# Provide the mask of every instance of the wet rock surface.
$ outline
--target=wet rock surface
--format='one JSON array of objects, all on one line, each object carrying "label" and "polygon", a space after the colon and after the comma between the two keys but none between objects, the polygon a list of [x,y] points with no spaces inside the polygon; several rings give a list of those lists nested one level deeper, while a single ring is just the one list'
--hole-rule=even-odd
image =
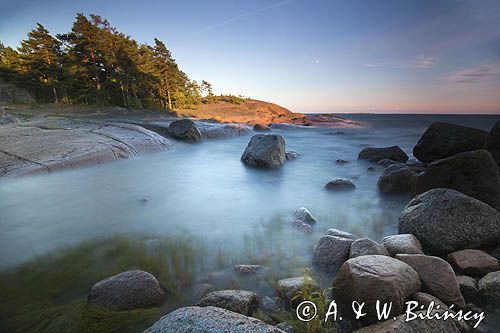
[{"label": "wet rock surface", "polygon": [[198,142],[202,140],[202,135],[196,124],[192,120],[188,119],[183,119],[179,120],[176,120],[171,123],[168,128],[168,131],[171,136],[178,139],[190,142]]},{"label": "wet rock surface", "polygon": [[407,165],[403,164],[392,164],[385,169],[383,173],[380,177],[378,181],[378,187],[381,193],[386,194],[401,194],[410,193],[412,189],[413,182],[413,178],[416,174]]},{"label": "wet rock surface", "polygon": [[356,187],[352,181],[348,179],[337,178],[330,181],[325,185],[325,189],[331,191],[339,191],[350,190],[354,190]]}]

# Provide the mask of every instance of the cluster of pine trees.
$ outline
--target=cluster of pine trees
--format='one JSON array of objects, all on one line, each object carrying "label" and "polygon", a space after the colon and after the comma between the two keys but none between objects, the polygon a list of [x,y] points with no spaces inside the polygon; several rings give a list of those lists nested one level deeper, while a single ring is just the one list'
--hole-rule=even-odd
[{"label": "cluster of pine trees", "polygon": [[190,79],[181,71],[164,43],[158,39],[154,39],[154,45],[141,44],[113,28],[108,21],[96,15],[86,16],[82,14],[77,14],[70,33],[52,36],[46,28],[39,23],[17,49],[3,46],[0,42],[0,80],[17,84],[34,92],[39,101],[51,103],[115,105],[130,108],[156,108],[169,109],[188,108],[202,101],[202,95],[206,95],[209,101],[213,96],[210,84],[204,81],[200,84]]}]

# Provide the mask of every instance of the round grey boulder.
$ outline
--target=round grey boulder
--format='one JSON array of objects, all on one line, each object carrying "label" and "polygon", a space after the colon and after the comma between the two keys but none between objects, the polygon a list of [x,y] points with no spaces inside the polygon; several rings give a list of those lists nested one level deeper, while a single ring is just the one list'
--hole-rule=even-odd
[{"label": "round grey boulder", "polygon": [[417,196],[411,200],[401,214],[399,220],[399,233],[410,233],[415,235],[422,244],[424,251],[429,254],[446,254],[463,249],[476,248],[496,244],[500,238],[500,213],[488,205],[478,200],[451,189],[434,189]]},{"label": "round grey boulder", "polygon": [[415,270],[405,263],[401,261],[387,256],[373,255],[367,255],[349,259],[343,264],[333,282],[333,286],[332,293],[342,307],[347,307],[349,310],[353,301],[361,303],[365,302],[364,311],[367,315],[360,320],[365,324],[374,322],[378,320],[376,313],[376,302],[387,303],[392,302],[390,317],[396,316],[402,313],[405,307],[405,303],[412,294],[419,290],[421,286],[419,277]]},{"label": "round grey boulder", "polygon": [[429,127],[422,136],[414,148],[413,153],[416,158],[425,163],[428,163],[457,154],[468,151],[482,149],[487,136],[487,132],[482,130],[443,122],[436,122]]},{"label": "round grey boulder", "polygon": [[370,162],[377,162],[384,159],[389,159],[397,162],[406,163],[409,158],[407,154],[398,146],[392,146],[390,147],[378,148],[368,147],[363,149],[358,155],[358,159],[362,160],[366,160]]},{"label": "round grey boulder", "polygon": [[160,305],[165,297],[165,293],[154,276],[144,271],[136,270],[131,270],[119,274],[98,282],[92,286],[87,301],[90,306],[100,306],[111,310],[118,311],[149,308]]},{"label": "round grey boulder", "polygon": [[280,166],[286,161],[285,148],[285,141],[281,135],[254,135],[251,139],[244,152],[241,158],[242,162],[250,166],[264,168],[270,168]]},{"label": "round grey boulder", "polygon": [[397,235],[392,235],[384,237],[381,241],[380,244],[385,247],[391,256],[394,256],[398,254],[423,254],[421,244],[415,236],[411,234],[399,234]]},{"label": "round grey boulder", "polygon": [[361,238],[352,242],[351,245],[349,255],[350,258],[353,258],[365,255],[382,255],[389,256],[388,252],[384,247],[372,240],[367,238]]},{"label": "round grey boulder", "polygon": [[169,125],[168,130],[169,134],[173,137],[182,140],[190,142],[198,142],[202,140],[202,135],[200,131],[194,122],[189,119],[182,119],[174,121]]},{"label": "round grey boulder", "polygon": [[476,150],[462,153],[443,159],[434,162],[428,165],[425,171],[415,177],[415,193],[419,194],[435,188],[447,188],[455,190],[484,202],[495,208],[500,207],[500,175],[498,166],[489,152],[485,150]]},{"label": "round grey boulder", "polygon": [[308,209],[304,207],[301,207],[294,212],[294,215],[295,219],[311,225],[315,224],[317,221],[312,215]]},{"label": "round grey boulder", "polygon": [[240,290],[219,290],[207,294],[198,302],[197,306],[213,306],[221,308],[248,316],[251,316],[259,303],[258,295],[250,291]]},{"label": "round grey boulder", "polygon": [[144,331],[144,333],[191,333],[214,332],[248,333],[248,332],[277,333],[284,333],[283,330],[267,324],[255,318],[249,317],[224,309],[210,306],[206,307],[201,307],[192,306],[180,308],[164,316],[152,326]]},{"label": "round grey boulder", "polygon": [[386,194],[402,194],[411,193],[413,180],[415,173],[407,165],[403,164],[392,164],[385,169],[383,173],[380,177],[378,181],[378,187],[381,193]]}]

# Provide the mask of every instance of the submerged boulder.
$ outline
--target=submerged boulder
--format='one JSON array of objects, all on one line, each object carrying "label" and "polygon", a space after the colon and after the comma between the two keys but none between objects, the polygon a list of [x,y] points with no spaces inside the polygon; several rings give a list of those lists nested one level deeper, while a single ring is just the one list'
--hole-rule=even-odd
[{"label": "submerged boulder", "polygon": [[285,153],[285,156],[287,161],[292,160],[294,160],[300,157],[300,154],[294,151],[289,151]]},{"label": "submerged boulder", "polygon": [[434,162],[428,165],[425,171],[415,177],[415,193],[419,194],[435,188],[447,188],[456,190],[486,203],[495,208],[500,206],[500,174],[497,165],[488,151],[484,150],[476,150],[462,153],[443,159]]},{"label": "submerged boulder", "polygon": [[351,180],[338,178],[330,181],[325,185],[325,189],[330,190],[338,190],[336,191],[343,190],[354,190],[356,186],[354,184]]},{"label": "submerged boulder", "polygon": [[251,139],[244,152],[241,159],[245,164],[256,167],[270,168],[282,165],[286,161],[285,148],[285,141],[281,135],[254,135]]},{"label": "submerged boulder", "polygon": [[251,316],[259,304],[259,300],[257,294],[249,291],[241,290],[220,290],[218,291],[214,291],[207,294],[198,302],[197,306],[214,306],[245,315]]},{"label": "submerged boulder", "polygon": [[392,164],[385,169],[383,173],[380,177],[378,181],[378,187],[381,193],[386,194],[403,194],[411,192],[412,186],[412,181],[415,174],[407,165],[403,164]]},{"label": "submerged boulder", "polygon": [[392,147],[378,148],[368,147],[363,149],[358,155],[358,159],[362,160],[366,160],[372,162],[377,162],[381,160],[388,159],[398,162],[405,163],[408,161],[409,157],[400,147],[396,146],[390,146]]},{"label": "submerged boulder", "polygon": [[460,289],[453,270],[449,263],[438,257],[415,254],[396,254],[396,259],[403,261],[413,268],[418,274],[423,288],[441,300],[448,305],[454,304],[462,308],[465,306],[465,302],[460,291]]},{"label": "submerged boulder", "polygon": [[180,308],[164,316],[160,319],[152,326],[144,331],[144,333],[168,333],[172,332],[181,333],[208,332],[220,332],[243,333],[251,332],[274,333],[283,333],[285,332],[273,326],[267,324],[255,318],[249,317],[224,309],[210,306],[204,307],[191,306]]},{"label": "submerged boulder", "polygon": [[87,301],[89,305],[94,305],[103,307],[111,310],[118,311],[149,308],[159,305],[165,298],[165,293],[154,276],[148,272],[137,270],[131,270],[119,274],[98,282],[92,286]]},{"label": "submerged boulder", "polygon": [[451,189],[434,189],[417,196],[413,199],[409,203],[401,214],[399,220],[399,233],[413,233],[422,244],[425,252],[431,254],[447,254],[454,251],[496,244],[500,238],[500,213],[488,205],[478,200]]},{"label": "submerged boulder", "polygon": [[174,121],[169,125],[168,130],[169,134],[173,137],[178,139],[187,141],[192,142],[198,142],[202,140],[202,135],[200,131],[194,122],[189,119],[183,119]]},{"label": "submerged boulder", "polygon": [[350,259],[343,264],[333,282],[333,287],[332,291],[335,298],[339,300],[343,306],[348,306],[349,310],[353,300],[360,303],[367,302],[363,309],[366,314],[361,320],[365,323],[372,323],[378,320],[376,313],[376,302],[387,303],[392,302],[390,317],[396,316],[402,313],[405,307],[405,303],[410,296],[420,289],[421,284],[417,272],[407,264],[399,260],[387,256],[373,255],[367,255]]},{"label": "submerged boulder", "polygon": [[314,266],[324,271],[331,273],[336,272],[349,257],[350,246],[353,241],[352,239],[326,235],[321,237],[315,249],[312,261]]},{"label": "submerged boulder", "polygon": [[414,156],[424,163],[428,163],[457,154],[468,151],[482,149],[486,139],[487,132],[482,130],[443,122],[435,122],[427,129],[413,149]]}]

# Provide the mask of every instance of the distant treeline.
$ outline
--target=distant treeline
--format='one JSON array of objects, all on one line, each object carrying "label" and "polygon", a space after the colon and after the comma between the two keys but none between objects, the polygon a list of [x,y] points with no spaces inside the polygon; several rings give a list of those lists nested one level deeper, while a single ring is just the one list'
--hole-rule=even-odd
[{"label": "distant treeline", "polygon": [[216,101],[223,96],[213,96],[210,83],[203,81],[199,84],[188,77],[179,67],[164,43],[158,39],[154,39],[154,45],[141,44],[113,28],[108,21],[96,15],[87,16],[78,13],[69,33],[52,36],[46,28],[39,23],[28,35],[28,39],[21,41],[21,46],[16,49],[3,46],[0,42],[0,80],[13,83],[31,90],[41,102],[51,103],[115,105],[130,108],[158,108],[167,109],[188,108],[200,103]]}]

